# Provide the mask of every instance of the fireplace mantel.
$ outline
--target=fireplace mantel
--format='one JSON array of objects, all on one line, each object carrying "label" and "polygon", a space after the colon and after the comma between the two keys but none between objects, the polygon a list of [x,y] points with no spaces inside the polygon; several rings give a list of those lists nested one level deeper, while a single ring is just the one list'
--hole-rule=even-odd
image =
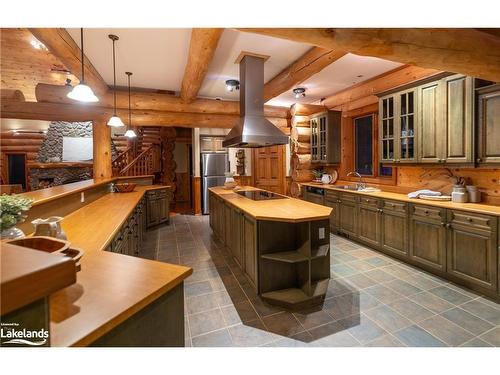
[{"label": "fireplace mantel", "polygon": [[91,162],[66,162],[48,163],[44,163],[34,162],[32,163],[28,163],[27,166],[28,169],[45,169],[68,168],[83,168],[92,167],[93,163]]}]

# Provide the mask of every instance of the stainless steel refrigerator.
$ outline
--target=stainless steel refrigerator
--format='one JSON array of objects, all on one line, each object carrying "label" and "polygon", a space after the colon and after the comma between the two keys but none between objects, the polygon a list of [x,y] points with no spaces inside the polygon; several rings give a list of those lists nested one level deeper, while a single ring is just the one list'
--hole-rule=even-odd
[{"label": "stainless steel refrigerator", "polygon": [[202,210],[203,214],[209,214],[209,209],[208,188],[216,186],[223,186],[225,181],[225,173],[229,171],[229,159],[227,153],[202,153],[201,164],[202,190]]}]

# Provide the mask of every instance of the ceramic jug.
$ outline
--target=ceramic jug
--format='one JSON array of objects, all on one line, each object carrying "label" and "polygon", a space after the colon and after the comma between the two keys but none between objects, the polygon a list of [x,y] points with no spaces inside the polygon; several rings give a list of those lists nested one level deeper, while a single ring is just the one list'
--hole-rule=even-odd
[{"label": "ceramic jug", "polygon": [[67,238],[64,232],[61,227],[60,223],[63,218],[61,217],[54,216],[46,219],[39,218],[31,222],[35,226],[35,231],[34,236],[47,236],[56,238],[66,240]]},{"label": "ceramic jug", "polygon": [[321,178],[321,182],[324,184],[328,184],[332,181],[333,177],[331,175],[327,174],[323,174]]}]

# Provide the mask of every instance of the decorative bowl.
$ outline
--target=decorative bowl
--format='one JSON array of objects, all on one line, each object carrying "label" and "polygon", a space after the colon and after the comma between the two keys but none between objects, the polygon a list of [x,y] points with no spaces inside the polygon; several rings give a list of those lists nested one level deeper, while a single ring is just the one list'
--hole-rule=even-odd
[{"label": "decorative bowl", "polygon": [[119,193],[124,193],[131,192],[135,189],[136,185],[137,184],[131,183],[122,183],[118,184],[115,184],[115,187]]}]

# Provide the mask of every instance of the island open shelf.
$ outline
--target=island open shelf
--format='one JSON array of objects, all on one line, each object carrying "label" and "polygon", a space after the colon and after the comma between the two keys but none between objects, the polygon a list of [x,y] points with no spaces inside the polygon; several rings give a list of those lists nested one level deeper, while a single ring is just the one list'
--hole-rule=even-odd
[{"label": "island open shelf", "polygon": [[[210,188],[210,223],[215,235],[220,239],[232,254],[261,298],[269,303],[295,310],[319,304],[324,300],[330,277],[330,235],[329,222],[330,208],[291,198],[268,201],[255,201],[221,188]],[[286,214],[289,209],[290,215]]]}]

